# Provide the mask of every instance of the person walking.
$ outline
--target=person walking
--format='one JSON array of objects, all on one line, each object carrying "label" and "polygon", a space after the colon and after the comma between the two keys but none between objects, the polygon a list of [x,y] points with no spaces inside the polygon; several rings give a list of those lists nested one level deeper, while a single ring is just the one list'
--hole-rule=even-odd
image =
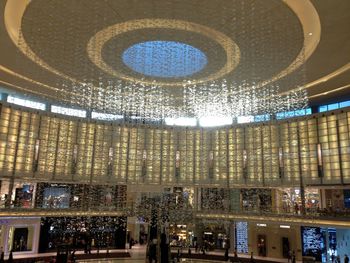
[{"label": "person walking", "polygon": [[344,259],[344,263],[349,263],[349,258],[347,254],[345,254]]},{"label": "person walking", "polygon": [[250,263],[254,263],[255,262],[253,254],[253,252],[251,252],[251,255],[249,263],[250,261]]},{"label": "person walking", "polygon": [[296,263],[296,257],[295,252],[293,249],[292,256],[292,263]]},{"label": "person walking", "polygon": [[4,258],[4,254],[3,247],[1,247],[0,250],[0,263],[4,263],[5,262]]},{"label": "person walking", "polygon": [[226,262],[229,258],[229,250],[227,247],[225,250],[224,257],[224,259]]},{"label": "person walking", "polygon": [[4,263],[5,262],[4,257],[4,253],[2,250],[0,257],[0,263]]},{"label": "person walking", "polygon": [[11,249],[8,260],[6,261],[9,263],[13,263],[14,262],[13,259],[13,252]]}]

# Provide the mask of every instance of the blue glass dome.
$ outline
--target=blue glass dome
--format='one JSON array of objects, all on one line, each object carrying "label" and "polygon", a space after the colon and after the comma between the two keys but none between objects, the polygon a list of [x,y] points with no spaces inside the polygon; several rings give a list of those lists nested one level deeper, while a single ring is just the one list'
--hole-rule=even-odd
[{"label": "blue glass dome", "polygon": [[147,42],[138,43],[129,47],[123,52],[122,57],[124,64],[134,71],[151,77],[170,78],[176,78],[189,76],[202,70],[207,65],[207,56],[200,50],[187,44],[173,41],[149,41]]}]

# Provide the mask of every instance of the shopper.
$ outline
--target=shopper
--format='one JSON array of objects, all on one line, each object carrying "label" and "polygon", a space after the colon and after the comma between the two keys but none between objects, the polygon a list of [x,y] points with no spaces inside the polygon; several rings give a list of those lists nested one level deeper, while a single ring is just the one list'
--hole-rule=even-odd
[{"label": "shopper", "polygon": [[347,254],[345,254],[344,259],[344,263],[349,263],[349,258]]},{"label": "shopper", "polygon": [[292,256],[292,263],[296,263],[296,257],[295,252],[293,249]]},{"label": "shopper", "polygon": [[13,252],[11,249],[8,260],[6,261],[9,263],[13,263]]},{"label": "shopper", "polygon": [[224,257],[224,259],[226,262],[229,258],[229,250],[227,247],[225,250]]},{"label": "shopper", "polygon": [[255,261],[254,262],[253,252],[251,252],[250,263],[254,263]]},{"label": "shopper", "polygon": [[4,254],[3,247],[1,247],[0,250],[0,263],[4,263],[5,262],[4,259]]}]

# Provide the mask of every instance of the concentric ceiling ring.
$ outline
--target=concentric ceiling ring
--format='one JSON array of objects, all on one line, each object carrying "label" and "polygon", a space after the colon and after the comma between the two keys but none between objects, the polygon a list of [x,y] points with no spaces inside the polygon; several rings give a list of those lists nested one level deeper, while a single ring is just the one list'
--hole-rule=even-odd
[{"label": "concentric ceiling ring", "polygon": [[[319,18],[317,12],[312,4],[309,0],[302,1],[284,0],[284,2],[298,17],[302,25],[304,33],[304,48],[297,58],[283,71],[272,78],[261,83],[262,86],[283,77],[292,72],[300,66],[302,61],[306,61],[312,54],[315,50],[320,39],[321,29]],[[21,46],[18,45],[20,37],[23,37],[20,29],[23,15],[27,7],[31,1],[29,0],[10,0],[12,1],[7,1],[4,15],[6,28],[10,37],[14,43],[22,52],[39,65],[57,75],[75,82],[79,82],[79,81],[61,72],[48,64],[42,59],[29,47],[24,38]],[[309,31],[314,34],[309,35]],[[65,90],[61,91],[70,93]],[[299,58],[303,55],[303,59]]]},{"label": "concentric ceiling ring", "polygon": [[[102,51],[104,44],[112,38],[127,32],[137,30],[155,28],[181,30],[201,34],[215,41],[225,50],[226,56],[226,63],[221,69],[203,78],[191,81],[191,84],[197,84],[218,79],[224,76],[235,69],[239,63],[240,59],[240,52],[239,48],[235,42],[224,34],[208,27],[198,24],[186,21],[170,19],[138,19],[116,24],[108,27],[95,34],[89,41],[87,47],[87,52],[90,59],[94,64],[107,73],[124,80],[151,85],[155,82],[132,77],[125,74],[114,69],[103,60],[102,55]],[[161,81],[156,83],[157,85],[166,86],[182,86],[185,82],[171,82]]]}]

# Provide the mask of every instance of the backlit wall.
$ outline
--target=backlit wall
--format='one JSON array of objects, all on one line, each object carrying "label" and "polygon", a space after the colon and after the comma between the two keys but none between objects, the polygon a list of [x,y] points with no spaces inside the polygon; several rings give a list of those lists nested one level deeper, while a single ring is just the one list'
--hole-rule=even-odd
[{"label": "backlit wall", "polygon": [[300,185],[300,179],[304,185],[336,184],[350,183],[350,112],[342,112],[313,115],[297,119],[211,129],[170,127],[166,126],[122,124],[67,117],[45,112],[36,112],[7,105],[2,103],[0,114],[0,175],[4,178],[28,179],[37,181],[112,184],[202,185],[235,187],[254,186],[281,186]]}]

